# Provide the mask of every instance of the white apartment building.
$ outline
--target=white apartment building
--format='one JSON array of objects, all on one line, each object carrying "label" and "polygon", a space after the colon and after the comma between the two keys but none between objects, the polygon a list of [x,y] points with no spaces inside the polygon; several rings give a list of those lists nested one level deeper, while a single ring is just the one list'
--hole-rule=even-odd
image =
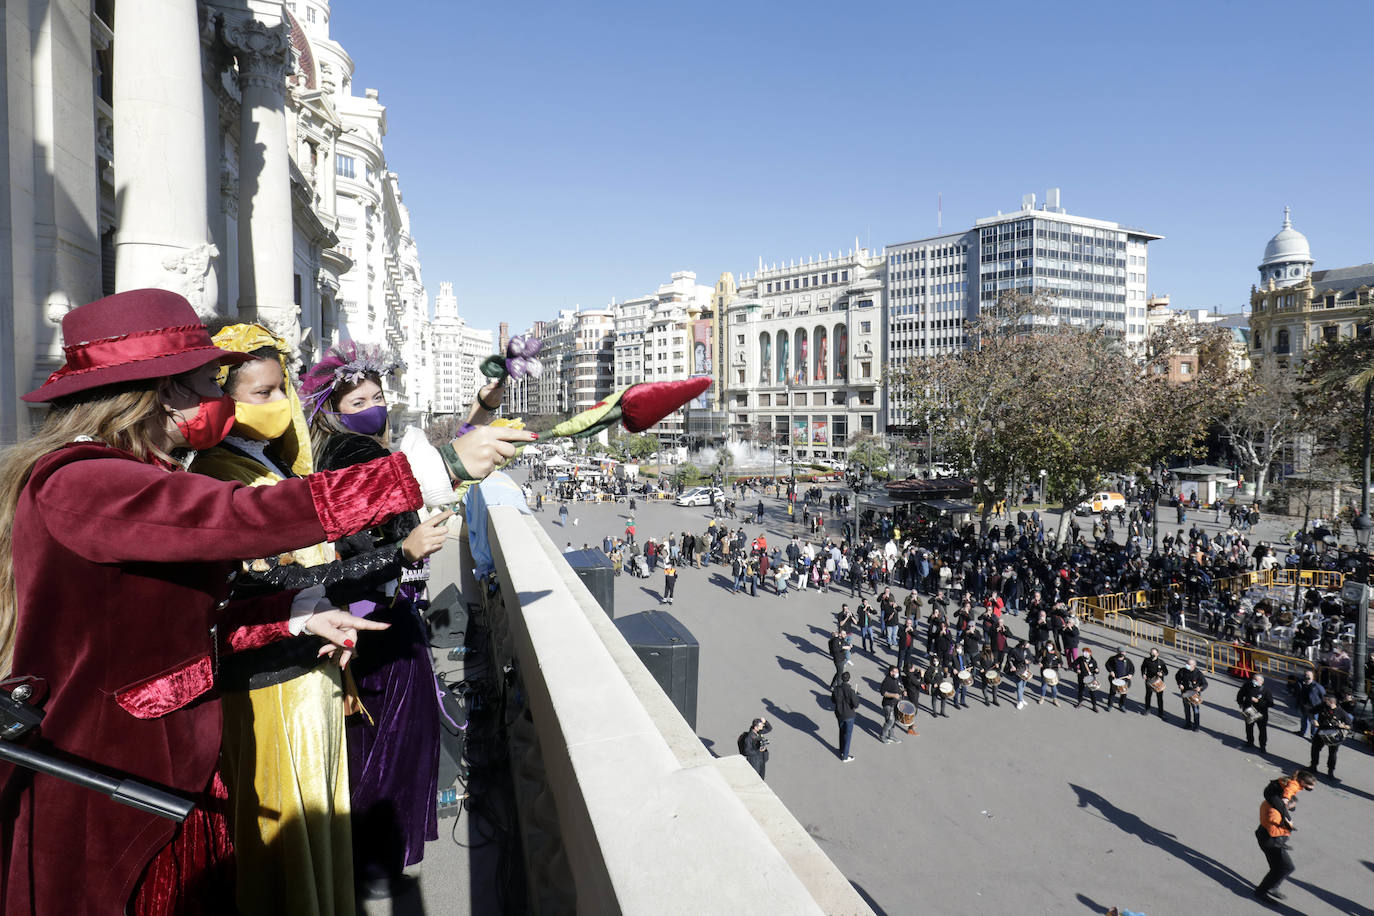
[{"label": "white apartment building", "polygon": [[466,414],[478,392],[487,380],[480,372],[481,362],[496,351],[493,331],[471,328],[459,314],[458,303],[451,281],[440,282],[440,290],[434,301],[434,319],[429,323],[433,352],[432,359],[434,396],[430,410],[436,415]]},{"label": "white apartment building", "polygon": [[727,406],[731,436],[736,439],[772,438],[783,456],[794,454],[797,459],[842,456],[849,438],[858,433],[882,433],[886,425],[881,389],[885,331],[886,259],[857,246],[846,254],[805,259],[764,269],[741,280],[728,317]]},{"label": "white apartment building", "polygon": [[[614,387],[618,388],[644,381],[670,381],[705,374],[714,376],[715,352],[711,304],[715,289],[698,283],[695,271],[673,271],[668,283],[643,296],[612,303],[614,318]],[[697,410],[702,417],[708,415],[716,395],[709,390],[705,395],[667,417],[649,431],[674,444],[681,442],[686,430],[686,416]]]},{"label": "white apartment building", "polygon": [[531,332],[543,341],[539,356],[543,371],[537,382],[524,385],[522,394],[531,415],[555,415],[563,418],[590,408],[612,391],[614,382],[614,350],[615,328],[613,311],[609,308],[590,310],[560,310],[558,318],[552,321],[535,322]]}]

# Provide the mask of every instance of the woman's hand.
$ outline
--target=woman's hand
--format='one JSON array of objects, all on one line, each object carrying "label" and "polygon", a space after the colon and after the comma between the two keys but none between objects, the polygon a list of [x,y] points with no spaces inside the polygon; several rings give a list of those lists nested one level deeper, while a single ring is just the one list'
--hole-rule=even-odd
[{"label": "woman's hand", "polygon": [[413,564],[441,549],[448,537],[448,530],[445,523],[453,515],[453,511],[445,511],[419,525],[402,541],[401,550],[406,561]]},{"label": "woman's hand", "polygon": [[305,620],[304,631],[323,638],[328,644],[320,648],[319,656],[333,656],[341,668],[346,666],[354,651],[360,630],[386,630],[389,624],[358,617],[338,609],[331,608],[313,613]]},{"label": "woman's hand", "polygon": [[514,456],[518,444],[532,442],[538,438],[537,434],[522,429],[500,426],[480,426],[452,441],[452,445],[470,479],[483,480],[500,464]]},{"label": "woman's hand", "polygon": [[506,378],[502,377],[489,383],[480,389],[472,406],[466,422],[473,424],[488,421],[495,411],[490,409],[484,405],[495,405],[499,408],[506,392]]}]

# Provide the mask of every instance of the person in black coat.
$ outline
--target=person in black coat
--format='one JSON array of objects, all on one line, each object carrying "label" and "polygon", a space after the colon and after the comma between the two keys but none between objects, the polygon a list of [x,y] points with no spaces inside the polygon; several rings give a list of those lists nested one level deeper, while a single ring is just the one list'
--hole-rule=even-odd
[{"label": "person in black coat", "polygon": [[831,684],[832,689],[839,683],[847,661],[846,640],[841,630],[837,626],[828,642],[829,653],[835,666],[835,674]]},{"label": "person in black coat", "polygon": [[839,676],[839,682],[832,691],[832,699],[839,728],[839,754],[842,762],[851,762],[854,758],[850,752],[853,730],[858,707],[858,700],[854,690],[850,684],[850,673],[846,671]]},{"label": "person in black coat", "polygon": [[[903,678],[903,687],[907,700],[911,702],[919,713],[921,689],[923,678],[921,670],[913,659],[909,664]],[[915,735],[918,734],[913,726],[908,726],[906,730],[908,734]]]},{"label": "person in black coat", "polygon": [[1096,691],[1093,684],[1098,681],[1099,666],[1093,657],[1091,648],[1084,648],[1082,654],[1073,662],[1073,667],[1077,675],[1077,697],[1075,708],[1081,707],[1085,694],[1090,701],[1093,711],[1097,713],[1097,704]]},{"label": "person in black coat", "polygon": [[743,737],[742,744],[742,752],[746,759],[756,771],[762,780],[765,776],[766,763],[769,757],[768,739],[764,736],[766,732],[771,731],[771,727],[765,718],[760,717],[753,720],[750,728]]},{"label": "person in black coat", "polygon": [[1200,715],[1201,703],[1193,703],[1185,696],[1195,689],[1200,697],[1207,687],[1206,677],[1197,668],[1196,659],[1189,659],[1185,667],[1178,670],[1175,676],[1176,682],[1180,690],[1184,694],[1183,705],[1185,722],[1184,727],[1195,731],[1200,730]]},{"label": "person in black coat", "polygon": [[938,658],[932,657],[924,674],[924,680],[931,699],[931,706],[932,716],[942,716],[947,717],[947,706],[948,696],[939,690],[939,686],[946,676],[945,669]]},{"label": "person in black coat", "polygon": [[1273,704],[1273,697],[1269,689],[1265,687],[1263,676],[1257,674],[1240,687],[1236,696],[1236,704],[1244,713],[1247,708],[1253,708],[1258,715],[1254,721],[1246,720],[1245,726],[1247,747],[1253,747],[1256,727],[1259,732],[1259,746],[1262,753],[1266,751],[1267,743],[1267,727],[1270,709]]},{"label": "person in black coat", "polygon": [[[1348,732],[1353,720],[1353,715],[1339,706],[1335,696],[1328,694],[1314,716],[1314,731],[1311,742],[1311,753],[1310,770],[1315,773],[1318,767],[1321,748],[1327,747],[1327,774],[1334,781],[1334,771],[1341,741]],[[1329,734],[1332,738],[1327,740]]]},{"label": "person in black coat", "polygon": [[1164,678],[1168,673],[1168,666],[1159,656],[1158,648],[1151,648],[1149,655],[1142,662],[1140,669],[1142,676],[1145,681],[1145,696],[1142,714],[1148,715],[1152,700],[1157,700],[1159,716],[1163,721],[1166,717],[1163,705],[1163,690],[1157,691],[1150,685],[1151,681]]},{"label": "person in black coat", "polygon": [[[1124,647],[1119,647],[1115,655],[1108,658],[1105,667],[1105,673],[1109,680],[1116,679],[1127,679],[1127,687],[1135,672],[1134,663],[1126,657]],[[1114,700],[1119,700],[1119,708],[1121,712],[1126,712],[1126,689],[1119,691],[1109,682],[1107,696],[1107,708],[1109,712],[1112,707]]]}]

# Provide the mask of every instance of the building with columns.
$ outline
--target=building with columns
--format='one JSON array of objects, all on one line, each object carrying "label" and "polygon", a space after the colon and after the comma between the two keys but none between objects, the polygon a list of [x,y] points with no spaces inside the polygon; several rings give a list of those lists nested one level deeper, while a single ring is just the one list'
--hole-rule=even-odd
[{"label": "building with columns", "polygon": [[742,279],[728,315],[727,411],[731,438],[776,442],[781,454],[799,459],[843,456],[849,438],[858,433],[883,434],[887,422],[881,391],[885,333],[887,259],[857,246],[847,253],[805,259],[768,267]]},{"label": "building with columns", "polygon": [[313,360],[327,344],[350,337],[392,344],[412,366],[393,395],[400,413],[432,397],[425,389],[430,349],[418,328],[429,318],[417,252],[395,174],[387,171],[381,147],[386,115],[374,92],[352,95],[353,60],[328,35],[330,4],[324,0],[36,0],[5,6],[1,106],[5,139],[0,166],[0,443],[24,436],[43,411],[18,401],[63,363],[59,324],[67,309],[113,292],[153,285],[181,292],[202,315],[259,321],[301,344],[302,359]]},{"label": "building with columns", "polygon": [[1374,304],[1374,263],[1316,271],[1311,270],[1315,263],[1307,237],[1293,227],[1289,208],[1285,207],[1282,228],[1268,242],[1259,267],[1260,285],[1252,285],[1249,351],[1252,364],[1262,363],[1284,369],[1299,369],[1312,349],[1323,342],[1372,334],[1367,309]]}]

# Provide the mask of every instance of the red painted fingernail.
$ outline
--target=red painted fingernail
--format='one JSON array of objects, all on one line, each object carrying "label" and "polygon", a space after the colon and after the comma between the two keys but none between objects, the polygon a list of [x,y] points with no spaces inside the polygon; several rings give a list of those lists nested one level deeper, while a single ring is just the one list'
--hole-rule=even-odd
[{"label": "red painted fingernail", "polygon": [[350,649],[354,647],[354,641],[350,639],[344,641],[344,647]]},{"label": "red painted fingernail", "polygon": [[532,438],[536,440],[540,437],[537,433],[532,433]]}]

